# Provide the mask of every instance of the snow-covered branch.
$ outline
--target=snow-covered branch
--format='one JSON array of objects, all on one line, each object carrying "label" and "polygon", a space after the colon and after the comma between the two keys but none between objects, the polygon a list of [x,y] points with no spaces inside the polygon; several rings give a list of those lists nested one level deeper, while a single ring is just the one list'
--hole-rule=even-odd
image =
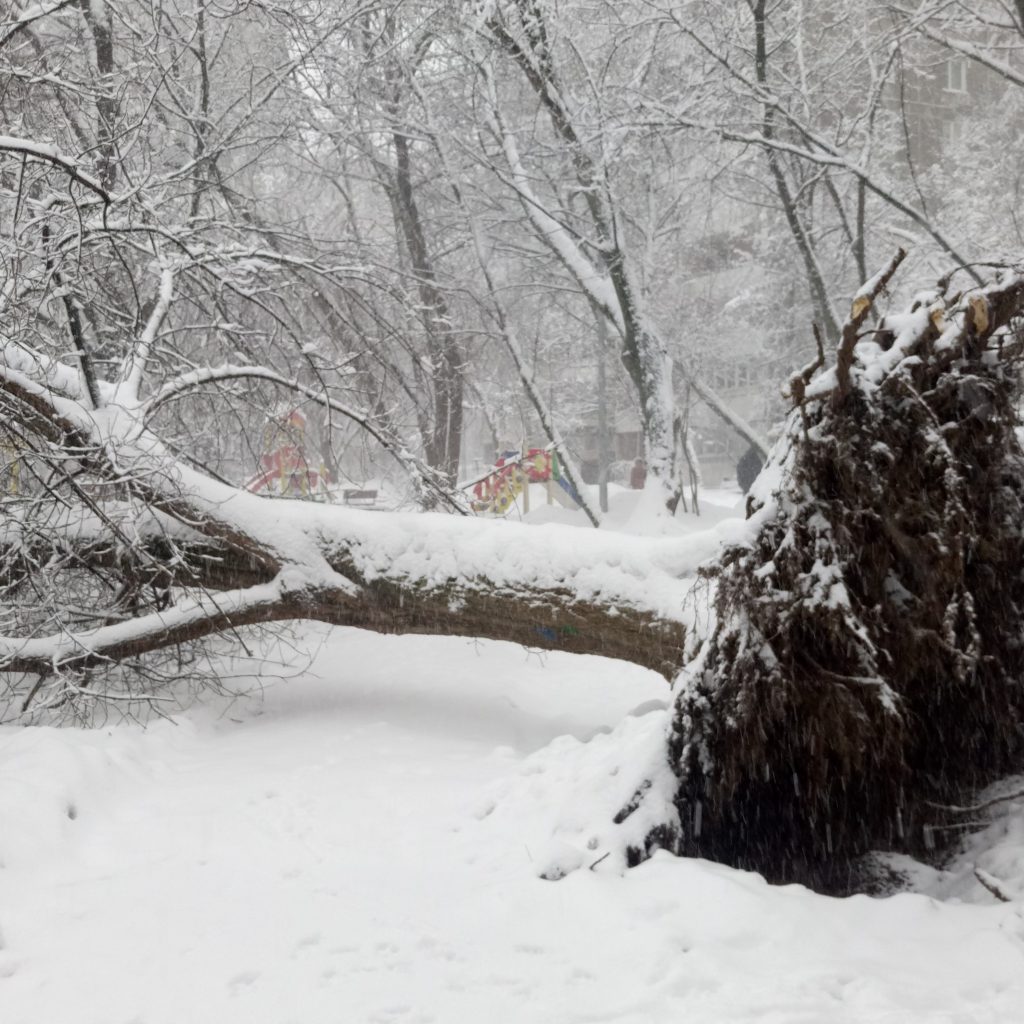
[{"label": "snow-covered branch", "polygon": [[289,594],[284,578],[269,583],[227,592],[182,599],[166,610],[85,631],[60,633],[45,637],[0,637],[0,671],[44,674],[117,662],[149,652],[242,626],[262,622],[304,617],[304,609],[312,594]]},{"label": "snow-covered branch", "polygon": [[112,202],[112,195],[93,175],[81,170],[76,160],[63,154],[54,146],[12,136],[0,135],[0,151],[10,152],[22,155],[25,159],[41,161],[52,165],[64,171],[70,179],[96,193],[107,204]]},{"label": "snow-covered branch", "polygon": [[0,34],[0,48],[6,45],[13,37],[33,23],[49,15],[60,11],[78,1],[76,0],[50,0],[50,2],[33,3],[20,12],[16,13],[11,17],[5,18],[2,24],[2,34]]},{"label": "snow-covered branch", "polygon": [[836,366],[821,373],[803,390],[798,388],[793,392],[797,403],[844,397],[854,385],[869,391],[877,388],[892,371],[922,350],[929,349],[936,365],[945,366],[965,356],[976,358],[993,342],[999,345],[1001,359],[1017,352],[1020,343],[1006,333],[1012,323],[1019,320],[1024,304],[1024,272],[1010,268],[1001,273],[996,280],[982,287],[951,295],[934,292],[921,294],[908,312],[888,315],[882,318],[868,340],[861,335],[860,330],[874,301],[905,254],[901,250],[886,267],[861,289],[854,301],[850,317],[844,329]]},{"label": "snow-covered branch", "polygon": [[610,278],[598,270],[582,251],[564,224],[551,214],[534,193],[527,173],[522,163],[514,135],[505,123],[500,110],[491,72],[485,66],[484,74],[490,100],[493,130],[501,143],[508,166],[512,184],[521,201],[524,211],[538,235],[552,250],[576,281],[592,303],[599,308],[621,334],[626,330],[623,313]]},{"label": "snow-covered branch", "polygon": [[137,343],[127,357],[121,371],[120,380],[115,392],[115,400],[129,404],[135,404],[139,399],[141,385],[147,362],[155,340],[172,302],[175,271],[173,267],[161,259],[159,284],[157,298]]},{"label": "snow-covered branch", "polygon": [[[930,40],[946,48],[962,55],[993,72],[1018,87],[1024,87],[1024,76],[1007,62],[997,59],[980,47],[953,36],[947,32],[938,32],[923,19],[914,26],[918,32]],[[906,14],[910,12],[900,12]]]},{"label": "snow-covered branch", "polygon": [[[145,506],[182,525],[174,545],[181,568],[167,581],[175,586],[231,588],[232,565],[241,566],[240,578],[253,584],[233,593],[223,614],[201,596],[173,606],[164,618],[150,616],[68,638],[24,642],[9,637],[3,650],[11,665],[98,661],[217,631],[231,624],[301,616],[388,632],[443,632],[508,640],[544,648],[598,653],[635,660],[669,674],[679,660],[685,631],[685,597],[698,565],[717,550],[724,535],[711,531],[697,538],[662,540],[578,532],[569,527],[544,529],[436,514],[378,514],[313,503],[262,498],[210,478],[175,458],[142,423],[141,411],[108,404],[94,411],[32,379],[33,360],[24,358],[21,369],[0,366],[0,391],[33,404],[37,420],[25,420],[45,438],[71,445],[76,457],[99,477],[119,482]],[[139,536],[140,550],[161,540],[158,530],[151,541]],[[265,591],[276,579],[284,590]],[[74,391],[74,376],[61,374]],[[219,625],[203,623],[204,613]]]}]

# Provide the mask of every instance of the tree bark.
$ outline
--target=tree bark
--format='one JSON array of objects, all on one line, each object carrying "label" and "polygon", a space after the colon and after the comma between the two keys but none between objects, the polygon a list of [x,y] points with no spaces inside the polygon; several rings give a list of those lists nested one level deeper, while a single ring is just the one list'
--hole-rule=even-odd
[{"label": "tree bark", "polygon": [[[603,656],[639,664],[670,679],[682,664],[686,630],[683,622],[622,602],[580,598],[570,585],[532,585],[527,579],[513,584],[480,577],[436,582],[400,572],[369,575],[351,551],[373,541],[352,524],[373,524],[379,513],[352,512],[328,559],[331,568],[356,587],[348,588],[310,585],[241,606],[218,607],[217,592],[237,593],[271,587],[279,577],[273,568],[219,542],[175,542],[156,537],[128,558],[122,547],[107,540],[64,542],[59,548],[71,568],[118,569],[149,585],[207,597],[206,611],[178,622],[170,615],[141,624],[135,634],[125,637],[112,630],[99,635],[83,631],[62,657],[64,668],[84,668],[113,662],[250,624],[301,619],[360,628],[384,634],[450,635],[511,642],[540,650]],[[26,575],[55,552],[52,546],[3,545],[0,533],[0,583],[9,583],[17,574]],[[0,641],[0,670],[38,672],[53,670],[52,653],[19,652],[17,640]],[[301,504],[281,499],[261,499],[283,505]],[[681,598],[687,582],[680,581]]]},{"label": "tree bark", "polygon": [[[832,312],[828,289],[816,256],[813,240],[807,230],[784,172],[779,153],[769,146],[766,150],[766,156],[787,223],[802,260],[816,314],[829,337],[836,337],[840,328]],[[755,71],[757,84],[767,89],[768,70],[766,0],[756,0],[753,9],[755,33]],[[771,141],[776,135],[774,110],[766,104],[764,110],[761,130],[765,139]]]},{"label": "tree bark", "polygon": [[115,138],[118,113],[118,104],[114,89],[114,74],[115,66],[113,20],[106,4],[94,6],[89,0],[79,0],[82,13],[95,47],[97,77],[95,102],[98,122],[97,139],[99,179],[105,190],[112,189],[117,180],[118,158]]},{"label": "tree bark", "polygon": [[464,356],[454,331],[447,302],[438,282],[434,265],[429,253],[422,221],[413,186],[410,141],[400,126],[391,133],[396,156],[392,193],[399,223],[409,254],[423,309],[422,315],[434,372],[433,384],[434,406],[430,435],[424,440],[428,464],[441,473],[449,485],[454,485],[458,474],[463,428]]}]

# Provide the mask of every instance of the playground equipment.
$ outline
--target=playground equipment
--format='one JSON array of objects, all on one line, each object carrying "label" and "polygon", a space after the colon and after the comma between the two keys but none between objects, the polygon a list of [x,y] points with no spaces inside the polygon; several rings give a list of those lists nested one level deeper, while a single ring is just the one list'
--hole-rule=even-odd
[{"label": "playground equipment", "polygon": [[567,478],[563,475],[557,453],[552,450],[541,448],[530,448],[524,454],[517,451],[504,452],[496,461],[494,471],[476,483],[473,489],[474,499],[472,506],[475,511],[502,515],[508,512],[519,496],[523,497],[524,511],[529,511],[529,483],[546,483],[548,503],[554,500],[573,510],[580,508],[579,496]]},{"label": "playground equipment", "polygon": [[260,459],[260,472],[246,484],[247,489],[255,493],[278,493],[282,495],[307,497],[324,491],[328,482],[323,465],[312,467],[306,456],[306,418],[299,409],[291,409],[271,418],[264,431],[264,451]]}]

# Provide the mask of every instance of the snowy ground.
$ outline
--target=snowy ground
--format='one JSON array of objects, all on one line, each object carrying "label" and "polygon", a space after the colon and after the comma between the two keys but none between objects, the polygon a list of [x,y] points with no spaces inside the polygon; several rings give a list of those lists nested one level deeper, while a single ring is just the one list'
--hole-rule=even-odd
[{"label": "snowy ground", "polygon": [[[576,1022],[723,1024],[975,1024],[1024,1022],[1024,803],[1003,805],[998,820],[944,873],[918,869],[917,884],[929,894],[834,900],[716,865],[661,856],[628,873],[583,867],[557,883],[538,878],[551,854],[554,824],[572,819],[573,767],[611,743],[601,734],[625,719],[635,734],[656,726],[667,691],[662,679],[639,668],[595,658],[531,654],[515,646],[450,638],[386,638],[354,631],[310,629],[303,639],[319,653],[291,679],[265,678],[261,693],[230,703],[222,699],[142,730],[125,724],[93,731],[0,727],[0,1024],[356,1024],[382,1022],[557,1024]],[[973,878],[975,862],[1001,879],[1014,900],[999,904]]]},{"label": "snowy ground", "polygon": [[[658,501],[657,493],[653,489],[637,491],[609,483],[609,512],[603,515],[602,528],[635,534],[668,533],[679,535],[709,529],[726,518],[742,517],[744,499],[739,489],[702,489],[700,493],[700,516],[680,514],[673,521],[658,514],[661,510],[650,507],[650,500]],[[520,518],[534,524],[553,522],[569,524],[589,529],[589,524],[582,512],[569,510],[560,505],[547,503],[545,485],[535,484],[530,487],[530,511],[523,516],[520,503],[513,506],[506,518],[514,520]],[[596,509],[599,502],[598,487],[588,487],[590,499]]]},{"label": "snowy ground", "polygon": [[[975,1024],[1024,1021],[1024,903],[997,904],[982,891],[958,894],[987,903],[942,903],[922,895],[832,900],[714,865],[662,857],[623,876],[582,870],[557,883],[538,879],[532,849],[561,794],[543,778],[559,761],[545,746],[564,733],[584,741],[638,706],[664,698],[664,682],[643,670],[593,658],[537,657],[511,646],[441,638],[387,638],[337,630],[301,678],[269,685],[262,696],[139,730],[124,725],[96,732],[0,729],[0,1019],[5,1024],[137,1024],[327,1022],[708,1022]],[[485,815],[497,797],[517,808],[518,830],[507,814]]]}]

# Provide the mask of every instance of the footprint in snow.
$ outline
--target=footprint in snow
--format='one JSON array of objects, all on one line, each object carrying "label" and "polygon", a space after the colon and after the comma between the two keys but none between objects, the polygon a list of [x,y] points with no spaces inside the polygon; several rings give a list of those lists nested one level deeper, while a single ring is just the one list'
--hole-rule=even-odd
[{"label": "footprint in snow", "polygon": [[321,943],[322,939],[321,933],[313,932],[302,937],[294,944],[293,955],[317,946]]},{"label": "footprint in snow", "polygon": [[259,972],[253,971],[246,971],[238,973],[229,980],[228,985],[234,995],[241,990],[250,986],[258,980],[259,976]]}]

